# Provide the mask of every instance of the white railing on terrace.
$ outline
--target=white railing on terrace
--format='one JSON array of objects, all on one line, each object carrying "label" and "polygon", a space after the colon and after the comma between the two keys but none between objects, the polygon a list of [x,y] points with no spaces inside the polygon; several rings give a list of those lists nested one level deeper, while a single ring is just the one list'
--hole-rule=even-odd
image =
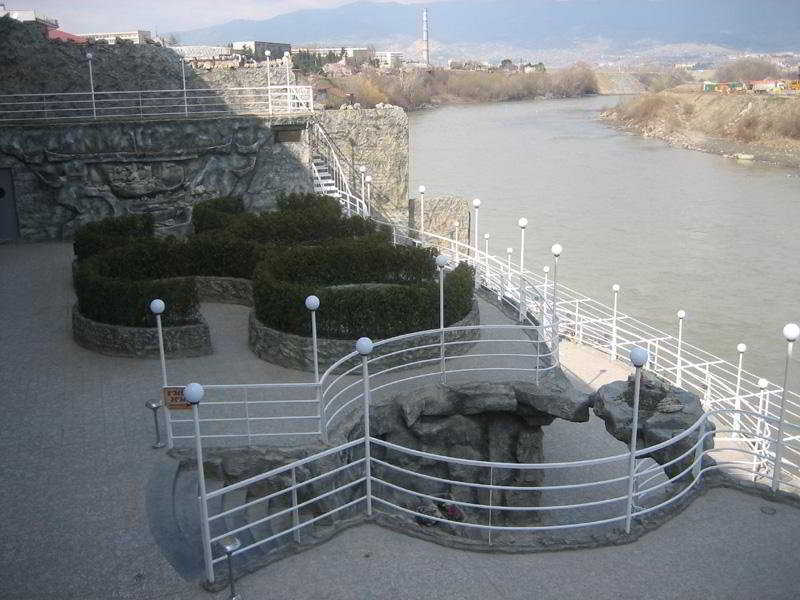
[{"label": "white railing on terrace", "polygon": [[0,122],[61,121],[107,119],[143,119],[169,117],[198,117],[226,115],[280,115],[314,112],[313,93],[311,86],[283,86],[209,89],[147,90],[122,91],[0,95]]},{"label": "white railing on terrace", "polygon": [[[368,411],[371,394],[436,380],[513,379],[534,379],[557,364],[561,336],[603,352],[613,360],[626,360],[634,346],[648,349],[646,369],[700,396],[706,412],[693,426],[661,444],[634,451],[635,470],[627,471],[631,453],[565,463],[516,464],[469,460],[416,451],[371,437],[367,428],[364,437],[216,491],[199,500],[210,516],[203,525],[206,577],[214,581],[214,565],[225,559],[211,544],[230,534],[247,536],[247,541],[234,555],[260,548],[273,551],[290,534],[299,542],[304,529],[333,514],[386,512],[483,532],[491,545],[493,533],[526,533],[618,525],[669,506],[690,492],[710,470],[721,469],[743,473],[754,482],[764,481],[777,489],[800,493],[800,397],[735,365],[683,341],[683,315],[681,311],[677,337],[646,324],[620,311],[615,288],[612,307],[592,299],[557,282],[557,258],[551,275],[541,275],[478,248],[478,243],[468,244],[384,221],[395,243],[434,246],[452,258],[475,266],[478,285],[515,313],[520,325],[435,329],[377,342],[371,357],[360,357],[354,352],[334,363],[318,381],[296,385],[306,412],[277,412],[250,418],[251,400],[223,398],[196,406],[197,446],[225,437],[257,443],[260,435],[327,436],[344,416],[360,409]],[[432,462],[470,466],[475,476],[468,481],[438,477],[396,464],[400,454]],[[440,499],[411,486],[408,479],[463,486],[476,490],[475,501]],[[520,486],[496,483],[507,470],[561,473],[557,485]],[[228,527],[225,518],[281,497],[285,497],[285,508],[274,512],[264,509],[244,524]],[[416,507],[421,500],[438,501],[462,511],[463,521],[418,511]],[[542,494],[541,506],[505,506],[497,500],[506,492]],[[335,455],[342,455],[342,464],[313,477],[301,476],[299,468]],[[269,481],[282,489],[251,501],[235,500],[243,488]],[[515,512],[540,514],[537,525],[500,524],[497,516]],[[256,389],[265,394],[281,390],[282,384],[246,386],[208,386],[212,394]],[[669,463],[648,465],[645,458],[666,448],[674,448]],[[452,335],[469,328],[479,332],[478,340],[451,340]],[[368,203],[353,201],[350,212],[369,217]],[[283,423],[279,432],[253,428],[257,422]],[[232,435],[211,431],[221,423],[241,428]],[[223,503],[216,516],[209,502],[219,502],[231,493],[233,506]],[[237,405],[242,413],[215,417],[211,409],[232,410]],[[339,164],[341,189],[351,175]],[[330,477],[335,478],[322,490],[313,485]],[[717,455],[716,465],[702,462],[704,457]],[[393,460],[379,453],[391,449]],[[713,436],[715,448],[704,447]],[[407,479],[392,479],[395,472]]]}]

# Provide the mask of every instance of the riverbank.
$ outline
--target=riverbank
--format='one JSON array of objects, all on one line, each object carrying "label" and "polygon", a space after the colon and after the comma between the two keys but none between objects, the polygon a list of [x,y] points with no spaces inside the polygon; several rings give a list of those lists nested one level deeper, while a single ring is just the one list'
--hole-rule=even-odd
[{"label": "riverbank", "polygon": [[745,95],[725,95],[705,93],[685,93],[663,92],[657,94],[651,93],[640,95],[602,113],[602,118],[613,125],[649,138],[661,139],[674,146],[728,156],[795,168],[800,167],[800,98]]},{"label": "riverbank", "polygon": [[315,87],[315,95],[326,108],[336,108],[350,100],[365,107],[372,107],[379,104],[390,104],[401,107],[409,111],[444,105],[530,100],[538,98],[571,98],[597,93],[598,85],[594,72],[586,66],[577,65],[551,72],[515,73],[434,69],[387,73],[372,68],[353,75],[343,76],[313,77],[310,82]]}]

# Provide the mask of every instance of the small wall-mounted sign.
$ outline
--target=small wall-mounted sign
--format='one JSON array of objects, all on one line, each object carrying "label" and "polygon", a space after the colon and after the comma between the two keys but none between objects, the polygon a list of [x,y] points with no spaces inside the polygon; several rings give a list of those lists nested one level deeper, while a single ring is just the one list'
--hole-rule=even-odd
[{"label": "small wall-mounted sign", "polygon": [[191,410],[191,405],[184,398],[184,386],[169,386],[162,388],[164,405],[169,410]]}]

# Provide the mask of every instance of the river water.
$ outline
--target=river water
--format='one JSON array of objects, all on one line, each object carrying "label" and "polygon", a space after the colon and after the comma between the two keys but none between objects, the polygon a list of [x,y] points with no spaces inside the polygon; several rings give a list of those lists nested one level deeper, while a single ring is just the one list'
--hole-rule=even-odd
[{"label": "river water", "polygon": [[[782,385],[785,344],[780,331],[787,322],[800,320],[800,171],[739,162],[714,155],[669,147],[665,143],[619,132],[598,119],[601,110],[618,102],[613,96],[581,99],[455,106],[411,114],[411,190],[425,183],[429,195],[449,194],[482,198],[479,221],[480,234],[490,233],[490,252],[503,257],[507,246],[515,247],[514,261],[519,259],[518,217],[528,217],[525,266],[531,269],[553,262],[548,250],[555,241],[565,248],[559,263],[559,282],[611,305],[611,284],[621,284],[620,310],[675,335],[678,309],[685,309],[684,340],[736,363],[738,342],[747,343],[744,368]],[[800,392],[800,348],[796,350],[790,389]]]}]

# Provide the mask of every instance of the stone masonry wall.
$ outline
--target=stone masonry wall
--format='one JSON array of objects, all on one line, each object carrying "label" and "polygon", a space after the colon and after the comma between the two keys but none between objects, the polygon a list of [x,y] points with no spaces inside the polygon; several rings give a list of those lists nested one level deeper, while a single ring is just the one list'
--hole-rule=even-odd
[{"label": "stone masonry wall", "polygon": [[[381,199],[376,195],[373,199],[378,209],[388,216],[405,222],[407,218],[408,202],[409,134],[408,117],[401,107],[370,109],[329,110],[319,113],[318,119],[345,156],[357,166],[365,165],[369,174],[373,176],[373,188],[385,194],[385,199]],[[360,190],[360,179],[350,183]]]},{"label": "stone masonry wall", "polygon": [[279,193],[312,191],[307,136],[304,132],[301,142],[275,143],[275,126],[290,125],[306,127],[306,120],[301,118],[234,117],[202,120],[171,120],[8,126],[0,130],[0,168],[11,168],[21,238],[34,241],[69,238],[84,223],[105,217],[137,213],[153,213],[162,232],[183,233],[190,220],[192,207],[196,202],[220,196],[241,196],[249,210],[267,210],[273,208]]}]

